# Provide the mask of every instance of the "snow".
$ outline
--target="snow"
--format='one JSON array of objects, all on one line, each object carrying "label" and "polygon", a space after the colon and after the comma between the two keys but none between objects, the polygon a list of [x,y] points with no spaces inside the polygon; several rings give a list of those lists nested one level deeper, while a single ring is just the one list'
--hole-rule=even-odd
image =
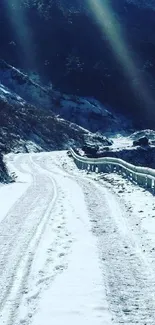
[{"label": "snow", "polygon": [[107,180],[112,184],[116,186],[113,187],[113,191],[118,195],[120,200],[124,202],[126,209],[128,212],[130,217],[130,221],[132,229],[137,230],[138,233],[141,234],[142,247],[144,247],[149,253],[149,249],[151,251],[155,244],[155,205],[154,196],[149,192],[142,188],[137,185],[133,184],[129,181],[116,174],[110,174],[103,177]]},{"label": "snow", "polygon": [[83,171],[79,171],[65,151],[49,153],[10,154],[5,157],[9,171],[16,174],[16,183],[0,187],[1,210],[0,227],[0,316],[2,325],[17,325],[22,324],[45,325],[84,324],[94,325],[103,324],[107,325],[130,324],[155,324],[154,306],[155,300],[155,281],[154,277],[155,257],[155,207],[154,198],[152,194],[116,174],[88,174]]},{"label": "snow", "polygon": [[14,105],[16,103],[17,106],[19,104],[23,106],[25,103],[25,101],[18,95],[12,91],[10,90],[2,84],[0,82],[0,98],[1,98],[9,103]]},{"label": "snow", "polygon": [[28,187],[28,185],[27,183],[23,184],[18,183],[14,184],[9,184],[0,186],[0,197],[1,203],[0,210],[0,222],[1,222],[8,212],[11,207],[17,200],[21,198],[21,197],[25,192]]},{"label": "snow", "polygon": [[[104,324],[111,324],[105,295],[102,284],[102,277],[97,256],[96,245],[95,240],[92,235],[90,230],[87,210],[85,205],[83,193],[82,192],[78,185],[71,180],[61,179],[62,184],[66,191],[68,187],[70,194],[65,197],[64,207],[67,211],[67,229],[72,235],[73,244],[68,261],[68,267],[56,279],[53,285],[42,297],[39,311],[34,318],[34,324],[40,325],[44,322],[48,325],[52,322],[56,325],[65,324],[80,324],[102,324],[104,319]],[[74,219],[70,204],[70,199],[74,208]]]},{"label": "snow", "polygon": [[14,67],[9,65],[3,61],[2,65],[2,69],[0,65],[0,82],[1,80],[0,88],[0,92],[3,91],[7,97],[8,101],[12,99],[12,96],[14,96],[14,100],[23,101],[23,103],[26,101],[34,105],[37,105],[38,107],[51,108],[51,98],[47,90],[43,87],[35,82],[27,75],[23,73],[19,70]]},{"label": "snow", "polygon": [[130,150],[133,146],[133,140],[129,137],[120,135],[121,134],[119,134],[114,137],[112,137],[109,139],[113,141],[113,143],[110,147],[110,149],[114,150],[115,151],[124,149],[128,149]]}]

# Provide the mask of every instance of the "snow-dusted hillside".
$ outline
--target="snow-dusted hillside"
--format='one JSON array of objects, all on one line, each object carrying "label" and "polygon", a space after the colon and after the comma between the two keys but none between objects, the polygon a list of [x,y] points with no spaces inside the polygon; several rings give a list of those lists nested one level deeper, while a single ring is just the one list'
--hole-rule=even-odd
[{"label": "snow-dusted hillside", "polygon": [[29,103],[33,105],[36,105],[41,108],[45,108],[46,109],[51,107],[52,103],[52,93],[50,93],[49,89],[47,89],[38,84],[35,80],[33,80],[34,76],[31,78],[27,75],[18,69],[8,64],[4,61],[0,59],[0,80],[3,85],[7,87],[12,91],[19,95]]},{"label": "snow-dusted hillside", "polygon": [[93,132],[101,132],[99,133],[111,132],[115,133],[120,132],[124,132],[124,130],[127,134],[132,127],[132,124],[130,120],[115,112],[110,108],[108,108],[98,101],[93,98],[87,97],[82,97],[57,94],[55,97],[55,101],[56,105],[54,105],[53,109],[56,113],[61,115],[62,117],[86,128]]},{"label": "snow-dusted hillside", "polygon": [[109,145],[108,141],[98,132],[97,137],[93,132],[99,131],[102,133],[105,131],[113,131],[114,132],[129,129],[130,123],[122,117],[111,112],[111,110],[107,109],[97,101],[91,98],[84,98],[66,95],[38,83],[24,73],[1,60],[0,63],[0,107],[1,111],[0,122],[0,153],[7,153],[11,151],[18,152],[24,152],[61,149],[66,149],[73,145],[81,147],[84,144],[90,144]]},{"label": "snow-dusted hillside", "polygon": [[[0,153],[4,154],[11,151],[18,152],[24,152],[61,149],[66,149],[73,145],[78,146],[88,143],[98,144],[103,146],[108,144],[106,138],[99,134],[97,136],[90,131],[94,118],[90,119],[88,124],[88,116],[94,112],[99,112],[104,128],[107,115],[109,119],[109,126],[114,126],[113,120],[119,122],[113,115],[104,108],[101,109],[101,104],[87,99],[71,96],[67,96],[42,86],[35,82],[25,74],[1,61],[0,64],[0,115]],[[80,114],[82,123],[78,123]],[[78,108],[73,112],[76,114],[72,114],[72,109]],[[1,162],[2,169],[5,169]]]},{"label": "snow-dusted hillside", "polygon": [[[50,110],[45,110],[29,104],[18,95],[2,85],[0,85],[0,107],[1,111],[0,128],[0,148],[1,152],[5,153],[11,151],[11,150],[15,151],[29,151],[31,146],[31,150],[52,150],[58,148],[66,148],[74,144],[83,145],[81,144],[85,142],[84,137],[89,135],[88,131],[74,124],[59,118]],[[91,132],[90,137],[91,139]]]},{"label": "snow-dusted hillside", "polygon": [[[13,94],[9,96],[9,92],[5,90],[3,86],[4,85],[20,96],[26,101],[30,104],[34,105],[42,109],[47,109],[53,111],[57,115],[59,115],[65,119],[72,122],[77,124],[93,132],[101,132],[113,131],[111,132],[122,131],[131,128],[131,122],[130,122],[122,116],[113,112],[112,109],[109,109],[93,98],[88,98],[80,97],[73,95],[66,95],[53,89],[50,87],[44,85],[44,86],[33,80],[34,76],[30,77],[19,70],[9,65],[5,62],[1,60],[0,63],[0,80],[3,85],[1,86],[1,93],[4,92],[4,94],[7,98],[8,101],[12,100]],[[14,97],[19,100],[18,96]],[[34,77],[39,78],[37,75]]]},{"label": "snow-dusted hillside", "polygon": [[[155,22],[154,0],[119,0],[99,1],[99,10],[93,10],[93,1],[71,0],[25,0],[13,1],[14,5],[7,5],[6,0],[1,0],[0,9],[1,32],[0,43],[0,57],[10,64],[21,69],[33,76],[39,75],[43,80],[52,85],[62,93],[96,98],[106,107],[113,107],[116,112],[121,112],[124,116],[130,115],[138,123],[139,127],[150,128],[154,127],[155,116],[153,107],[155,106],[155,40],[154,36]],[[104,11],[104,6],[106,2],[110,4],[109,9],[108,19],[112,28],[116,33],[118,39],[111,34],[111,39],[109,40],[106,20],[101,27],[99,20],[100,12]],[[34,100],[36,91],[32,85],[33,92],[27,92],[27,86],[23,86],[21,90],[21,98],[27,93],[27,98]],[[40,102],[46,106],[49,98],[40,95]],[[3,77],[3,81],[8,83],[9,70]],[[21,16],[21,20],[16,19]]]}]

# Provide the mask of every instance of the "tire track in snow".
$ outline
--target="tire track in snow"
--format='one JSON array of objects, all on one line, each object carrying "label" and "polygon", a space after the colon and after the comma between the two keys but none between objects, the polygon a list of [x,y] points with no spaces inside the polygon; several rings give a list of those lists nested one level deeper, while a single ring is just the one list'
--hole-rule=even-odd
[{"label": "tire track in snow", "polygon": [[[155,302],[154,298],[155,286],[155,282],[154,277],[147,261],[147,254],[144,260],[139,241],[138,234],[135,236],[132,235],[130,226],[127,219],[126,210],[122,210],[122,206],[116,201],[116,197],[109,192],[103,187],[105,183],[98,185],[93,181],[89,180],[85,174],[77,171],[75,175],[70,173],[69,177],[75,180],[81,187],[85,195],[85,199],[89,210],[90,219],[92,226],[92,231],[97,238],[101,261],[103,277],[103,283],[106,283],[107,296],[115,324],[134,324],[144,325],[155,324]],[[33,257],[31,254],[29,261],[29,256],[25,256],[25,261],[20,257],[20,268],[17,268],[14,281],[19,290],[11,293],[7,298],[6,313],[10,308],[10,318],[7,323],[2,322],[5,325],[20,325],[16,321],[16,310],[18,313],[18,305],[25,289],[25,283],[27,282],[32,263]],[[50,185],[52,180],[48,180],[48,171],[41,171],[40,166],[39,176],[40,180],[42,172],[44,175],[42,181],[36,180],[37,187],[43,183],[46,178]],[[22,266],[23,269],[25,264],[28,269],[28,273],[23,273],[21,278],[17,279],[21,276],[18,272]],[[24,320],[22,324],[29,324],[32,318]],[[35,166],[34,171],[37,167],[34,162],[30,162],[30,166]],[[36,163],[43,166],[42,159]],[[35,209],[34,213],[37,214],[39,211]],[[32,249],[30,253],[34,252],[34,245]],[[19,165],[21,163],[19,158]],[[152,268],[155,267],[153,263]],[[32,160],[36,161],[33,157]],[[38,202],[40,197],[39,195]]]},{"label": "tire track in snow", "polygon": [[119,204],[111,193],[101,185],[97,185],[94,181],[89,181],[90,185],[88,185],[88,179],[83,186],[85,192],[87,192],[86,201],[90,208],[90,216],[92,223],[92,230],[98,239],[98,242],[102,264],[103,276],[106,282],[107,295],[110,306],[114,316],[114,320],[119,324],[140,324],[142,325],[155,324],[155,284],[154,273],[152,268],[144,257],[140,246],[138,238],[134,237],[131,231],[128,227],[128,224],[124,214],[126,213]]},{"label": "tire track in snow", "polygon": [[[45,264],[41,269],[45,276],[40,278],[35,284],[32,280],[33,272],[31,272],[31,278],[29,278],[27,282],[29,282],[29,286],[33,286],[35,292],[37,287],[37,295],[39,299],[45,288],[47,288],[55,280],[56,276],[63,272],[67,267],[68,262],[67,257],[73,240],[70,233],[64,225],[65,223],[64,219],[66,219],[65,214],[68,213],[68,209],[66,210],[64,198],[65,198],[66,192],[64,192],[63,187],[59,183],[59,182],[56,178],[57,186],[57,190],[59,194],[58,199],[55,206],[55,210],[54,214],[57,220],[56,225],[58,221],[60,225],[56,228],[58,232],[54,241],[52,239],[52,250],[51,247],[51,243],[48,250],[48,254],[54,252],[52,263],[51,262],[51,257],[50,259],[47,257]],[[21,323],[24,324],[30,324],[33,318],[32,318],[37,307],[38,303],[36,296],[36,292],[34,295],[30,296],[21,303],[27,310],[26,315],[22,315],[26,312],[19,312],[17,323],[15,321],[14,325]],[[49,175],[49,173],[45,167],[44,162],[42,165],[42,160],[36,163],[35,160],[35,155],[31,159],[36,169],[42,170],[45,174]],[[52,232],[52,238],[56,231],[55,227],[55,223],[54,221]],[[49,272],[48,268],[50,263],[50,275],[47,275]],[[43,252],[38,252],[42,256]],[[52,173],[52,178],[55,174]],[[29,316],[30,313],[31,319]],[[36,272],[33,274],[37,274]]]},{"label": "tire track in snow", "polygon": [[65,154],[62,160],[58,153],[57,155],[57,164],[62,168],[65,160],[65,171],[76,180],[78,184],[82,187],[85,194],[85,199],[88,207],[94,235],[98,238],[98,245],[102,266],[103,277],[106,284],[107,296],[110,307],[113,313],[113,318],[116,324],[139,324],[144,325],[155,324],[155,278],[154,273],[155,265],[155,261],[151,261],[146,251],[143,252],[144,248],[141,244],[141,234],[137,230],[133,231],[131,224],[128,220],[130,216],[126,209],[125,204],[119,202],[117,197],[113,194],[111,190],[107,189],[106,182],[98,183],[92,179],[93,173],[89,176],[84,172],[79,171]]},{"label": "tire track in snow", "polygon": [[[1,240],[0,245],[1,252],[3,252],[3,248],[7,247],[4,254],[0,255],[0,270],[1,274],[0,281],[1,295],[0,293],[1,302],[0,306],[1,312],[1,319],[8,319],[7,324],[9,325],[14,324],[15,313],[18,308],[20,297],[30,270],[34,254],[37,247],[48,222],[52,208],[53,208],[57,196],[55,182],[49,177],[43,175],[43,179],[40,171],[39,180],[36,176],[35,182],[27,192],[29,195],[23,198],[22,204],[18,202],[21,206],[21,210],[16,203],[8,214],[1,226],[1,231],[4,235],[0,237]],[[11,215],[14,211],[20,219],[21,223],[18,228],[14,220],[12,220],[11,225],[16,227],[16,231],[10,235],[10,241],[8,244],[8,236],[4,233],[8,234],[8,230],[12,231],[10,226],[9,230],[8,225],[10,221]],[[47,192],[49,197],[44,201],[45,206],[40,213],[39,217],[35,219],[37,212],[39,215],[39,210],[36,209],[36,203],[39,203],[39,209],[43,207],[43,204],[40,205],[41,196],[46,195]],[[29,224],[33,221],[33,226],[28,228],[25,224],[26,217]],[[21,219],[20,213],[23,212],[23,207],[27,209]],[[34,194],[37,194],[37,197],[33,203]],[[27,270],[22,275],[21,269]],[[25,242],[24,234],[28,235]],[[39,184],[42,191],[38,191]],[[47,189],[47,183],[51,186]],[[17,236],[19,244],[15,239]],[[53,187],[52,191],[48,190]],[[15,249],[16,244],[18,249]],[[13,259],[10,261],[10,256]],[[28,249],[31,251],[27,253]],[[27,255],[23,257],[26,252]],[[14,245],[11,244],[15,241]],[[5,237],[5,243],[3,242]],[[5,263],[5,269],[3,268]]]}]

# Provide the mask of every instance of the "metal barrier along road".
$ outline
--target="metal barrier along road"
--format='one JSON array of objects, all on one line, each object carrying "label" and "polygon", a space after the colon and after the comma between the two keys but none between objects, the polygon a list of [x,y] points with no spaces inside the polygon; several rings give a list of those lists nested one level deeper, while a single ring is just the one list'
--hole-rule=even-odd
[{"label": "metal barrier along road", "polygon": [[70,149],[70,151],[75,163],[79,169],[95,172],[100,173],[100,172],[107,173],[115,172],[129,179],[133,182],[136,183],[142,187],[146,188],[154,194],[155,192],[155,170],[150,168],[142,167],[135,166],[124,161],[124,160],[112,157],[94,158],[83,157],[75,153],[74,149]]}]

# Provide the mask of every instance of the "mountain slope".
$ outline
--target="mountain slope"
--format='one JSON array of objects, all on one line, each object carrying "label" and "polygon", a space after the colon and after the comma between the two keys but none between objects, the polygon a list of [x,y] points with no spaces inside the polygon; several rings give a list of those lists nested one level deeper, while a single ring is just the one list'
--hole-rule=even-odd
[{"label": "mountain slope", "polygon": [[[101,131],[101,133],[109,131],[117,132],[119,131],[123,131],[131,127],[131,122],[120,115],[115,113],[111,108],[107,108],[98,101],[93,98],[86,97],[81,97],[74,95],[67,95],[55,90],[49,85],[42,85],[38,75],[31,75],[30,77],[26,74],[8,64],[4,60],[0,60],[0,79],[4,86],[8,87],[11,91],[15,92],[20,96],[27,102],[36,106],[39,108],[51,111],[67,120],[77,124],[93,132]],[[1,91],[5,92],[6,97],[8,92],[8,101],[12,97],[13,99],[13,93],[10,98],[9,92],[3,90],[1,85]],[[15,95],[15,100],[17,97]]]},{"label": "mountain slope", "polygon": [[[94,12],[91,6],[91,1],[80,1],[72,0],[68,1],[44,0],[18,0],[18,7],[15,0],[12,6],[7,3],[3,0],[1,3],[0,12],[1,31],[0,40],[0,56],[8,62],[15,66],[31,72],[35,71],[41,76],[42,80],[51,82],[57,90],[82,96],[94,96],[105,104],[114,107],[116,111],[120,110],[124,114],[130,114],[137,123],[143,127],[154,127],[155,115],[154,109],[155,99],[155,40],[154,36],[155,20],[154,1],[148,1],[110,0],[106,2],[110,4],[110,17],[108,19],[114,29],[119,25],[120,34],[116,33],[121,44],[124,44],[127,54],[128,59],[125,64],[128,72],[132,70],[132,77],[127,75],[122,66],[122,58],[118,59],[118,55],[116,55],[116,44],[112,45],[107,36],[107,30],[100,25],[98,15],[94,16]],[[99,1],[104,9],[105,1]],[[132,69],[127,68],[132,63]],[[20,21],[17,17],[21,17]]]},{"label": "mountain slope", "polygon": [[[52,111],[46,110],[33,106],[29,104],[20,97],[14,93],[10,92],[5,88],[1,86],[2,92],[7,92],[7,96],[9,93],[9,101],[7,99],[6,95],[0,93],[0,110],[1,114],[0,125],[0,148],[2,152],[8,152],[16,148],[19,150],[20,144],[24,151],[26,150],[26,143],[32,142],[36,145],[36,149],[41,150],[45,150],[60,149],[69,147],[69,143],[83,144],[84,140],[84,136],[88,134],[89,132],[71,123],[57,117]],[[12,102],[9,102],[11,98]]]},{"label": "mountain slope", "polygon": [[[126,131],[132,124],[121,116],[114,114],[110,109],[106,109],[103,105],[94,99],[90,98],[81,98],[77,96],[70,95],[66,95],[54,90],[50,87],[40,85],[33,79],[24,73],[1,60],[0,65],[0,96],[0,153],[4,154],[12,151],[16,152],[43,151],[66,149],[74,145],[80,147],[85,144],[96,144],[102,146],[111,144],[102,134],[107,131],[111,132]],[[99,130],[101,134],[91,133]],[[3,163],[1,162],[2,169],[4,169]]]}]

